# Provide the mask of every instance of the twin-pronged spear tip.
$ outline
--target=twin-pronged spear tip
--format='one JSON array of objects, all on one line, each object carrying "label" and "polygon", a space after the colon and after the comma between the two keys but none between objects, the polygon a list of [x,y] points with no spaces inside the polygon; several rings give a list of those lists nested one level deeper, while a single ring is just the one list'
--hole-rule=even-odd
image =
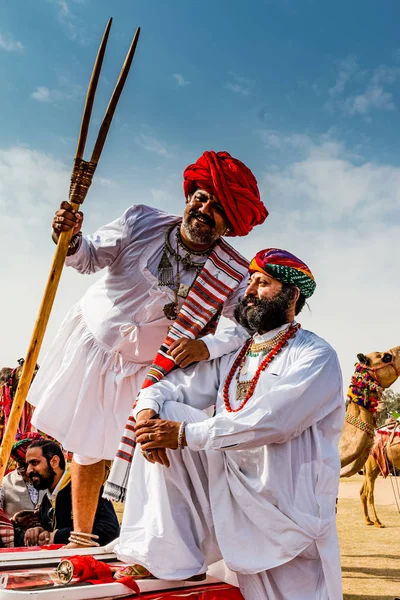
[{"label": "twin-pronged spear tip", "polygon": [[82,204],[85,198],[90,185],[108,133],[116,107],[125,84],[136,49],[140,33],[140,28],[137,29],[127,54],[109,103],[100,128],[90,161],[91,162],[83,161],[83,155],[87,138],[90,120],[96,92],[112,21],[111,17],[105,29],[95,62],[87,93],[78,142],[75,158],[75,163],[71,178],[70,199],[70,203]]}]

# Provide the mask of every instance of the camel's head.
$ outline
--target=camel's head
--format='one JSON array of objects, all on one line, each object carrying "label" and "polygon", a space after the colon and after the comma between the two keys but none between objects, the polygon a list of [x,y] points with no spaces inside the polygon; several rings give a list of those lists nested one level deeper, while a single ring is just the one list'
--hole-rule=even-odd
[{"label": "camel's head", "polygon": [[[14,369],[6,367],[0,369],[0,388],[4,383],[11,384],[11,392],[13,396],[16,391],[22,372],[24,361],[24,359],[19,359],[18,364],[19,366]],[[32,379],[34,378],[39,368],[36,364]]]},{"label": "camel's head", "polygon": [[375,379],[380,386],[384,388],[389,388],[397,379],[400,375],[400,345],[384,352],[373,352],[365,355],[361,353],[357,355],[357,357],[360,363]]}]

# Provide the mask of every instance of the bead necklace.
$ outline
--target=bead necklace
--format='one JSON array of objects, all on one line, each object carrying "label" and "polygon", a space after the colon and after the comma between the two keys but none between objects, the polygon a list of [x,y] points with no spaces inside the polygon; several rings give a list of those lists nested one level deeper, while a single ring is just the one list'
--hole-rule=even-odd
[{"label": "bead necklace", "polygon": [[247,357],[257,357],[260,353],[263,357],[272,350],[280,340],[284,338],[290,327],[289,324],[285,329],[279,332],[272,338],[264,342],[256,344],[253,341],[243,359],[242,363],[238,369],[236,375],[236,400],[240,401],[245,398],[249,388],[251,386],[252,380],[248,380],[240,381],[240,375],[246,376],[248,370],[247,363]]},{"label": "bead necklace", "polygon": [[254,343],[254,338],[248,352],[248,356],[254,357],[261,353],[263,355],[265,355],[284,337],[290,326],[289,324],[288,327],[283,330],[279,332],[272,338],[268,340],[258,343]]},{"label": "bead necklace", "polygon": [[229,390],[232,380],[237,370],[246,358],[248,350],[251,346],[252,340],[247,341],[234,362],[228,375],[224,385],[223,396],[224,404],[227,412],[237,412],[241,410],[252,396],[261,374],[286,344],[291,337],[293,337],[301,326],[300,323],[289,327],[284,336],[275,346],[261,362],[253,378],[249,383],[249,385],[244,398],[238,408],[234,409],[230,406]]}]

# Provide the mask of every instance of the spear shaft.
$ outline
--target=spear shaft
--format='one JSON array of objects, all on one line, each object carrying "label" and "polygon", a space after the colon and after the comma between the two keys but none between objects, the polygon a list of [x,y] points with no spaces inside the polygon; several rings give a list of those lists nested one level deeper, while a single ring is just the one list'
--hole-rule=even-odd
[{"label": "spear shaft", "polygon": [[[77,211],[84,200],[90,187],[97,164],[107,136],[113,115],[128,74],[136,48],[140,32],[138,28],[128,52],[101,126],[90,161],[84,161],[83,157],[95,95],[109,35],[112,19],[110,19],[106,26],[93,69],[88,88],[72,174],[69,196],[69,201],[73,209]],[[26,357],[0,449],[0,485],[5,472],[31,382],[53,305],[72,235],[72,231],[65,231],[60,234],[52,264]]]}]

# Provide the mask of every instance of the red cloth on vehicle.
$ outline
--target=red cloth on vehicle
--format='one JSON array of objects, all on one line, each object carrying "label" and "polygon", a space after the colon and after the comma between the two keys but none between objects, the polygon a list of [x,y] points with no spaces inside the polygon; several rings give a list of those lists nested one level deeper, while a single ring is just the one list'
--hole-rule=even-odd
[{"label": "red cloth on vehicle", "polygon": [[74,567],[74,577],[78,577],[78,583],[86,582],[92,584],[120,583],[126,586],[140,596],[140,590],[138,585],[132,577],[128,576],[119,578],[118,581],[114,579],[110,566],[103,562],[96,559],[92,556],[87,556],[77,555],[72,557],[68,557],[64,559],[70,561]]},{"label": "red cloth on vehicle", "polygon": [[186,197],[197,189],[202,189],[215,196],[221,203],[228,219],[230,232],[228,235],[235,236],[245,236],[257,225],[263,223],[267,216],[268,212],[261,200],[256,178],[249,168],[239,160],[233,157],[227,152],[206,151],[194,164],[188,166],[184,172],[184,191]]},{"label": "red cloth on vehicle", "polygon": [[[219,600],[244,600],[240,590],[227,584],[222,583],[220,584],[215,584],[190,587],[191,588],[186,587],[179,590],[171,590],[152,592],[147,592],[142,594],[143,600]],[[126,600],[133,600],[136,596],[131,596]]]}]

